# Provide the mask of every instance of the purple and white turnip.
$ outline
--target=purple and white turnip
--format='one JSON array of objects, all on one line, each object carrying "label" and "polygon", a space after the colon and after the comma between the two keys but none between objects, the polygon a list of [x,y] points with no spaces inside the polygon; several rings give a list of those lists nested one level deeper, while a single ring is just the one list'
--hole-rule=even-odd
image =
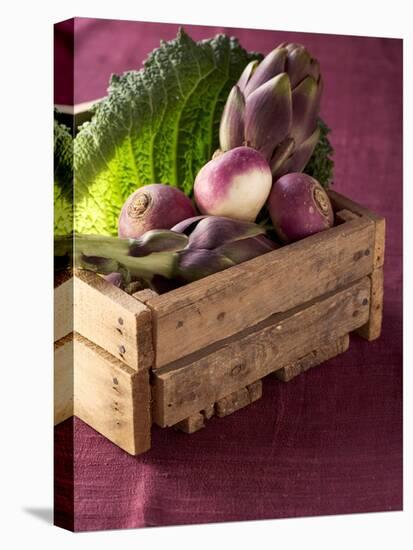
[{"label": "purple and white turnip", "polygon": [[140,188],[129,196],[123,206],[119,217],[118,228],[118,235],[122,238],[131,238],[136,239],[140,237],[149,230],[158,229],[169,229],[179,222],[195,215],[195,210],[191,200],[180,190],[177,188],[161,184],[150,184]]},{"label": "purple and white turnip", "polygon": [[286,243],[293,242],[333,226],[334,220],[333,209],[329,198],[325,190],[314,178],[302,173],[290,173],[283,176],[274,182],[267,204],[267,208],[275,230],[280,239]]},{"label": "purple and white turnip", "polygon": [[216,216],[228,217],[244,221],[253,222],[264,205],[271,190],[272,180],[271,170],[265,158],[257,151],[250,147],[242,146],[218,155],[203,166],[196,177],[194,185],[194,195],[196,204],[201,213]]}]

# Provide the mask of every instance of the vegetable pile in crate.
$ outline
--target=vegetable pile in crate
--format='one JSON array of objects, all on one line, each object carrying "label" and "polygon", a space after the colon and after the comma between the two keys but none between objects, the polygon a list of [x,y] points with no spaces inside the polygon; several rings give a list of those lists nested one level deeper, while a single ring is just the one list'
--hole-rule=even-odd
[{"label": "vegetable pile in crate", "polygon": [[177,425],[187,432],[201,427],[212,414],[225,415],[261,396],[261,379],[273,372],[284,380],[345,350],[348,345],[348,334],[355,330],[369,340],[379,337],[381,324],[384,238],[384,221],[336,193],[330,192],[340,224],[332,228],[159,296],[151,290],[141,290],[132,296],[90,271],[82,271],[56,287],[56,423],[74,414],[127,451],[135,455],[150,448],[150,429],[152,422],[163,427]]},{"label": "vegetable pile in crate", "polygon": [[[195,44],[182,31],[176,40],[153,52],[142,71],[113,80],[108,97],[95,106],[91,121],[74,130],[75,175],[81,187],[72,196],[75,234],[65,230],[70,183],[70,141],[63,125],[56,123],[55,205],[57,210],[55,244],[56,275],[55,304],[55,423],[74,414],[132,455],[150,449],[151,425],[173,426],[190,433],[204,426],[209,418],[228,415],[262,397],[263,378],[274,373],[282,382],[348,349],[350,332],[356,331],[370,341],[380,335],[383,295],[384,220],[334,191],[326,191],[332,172],[331,150],[319,112],[322,84],[319,65],[302,45],[282,43],[263,59],[257,54],[247,54],[233,38],[221,37]],[[179,94],[189,115],[176,118],[165,108],[161,115],[170,125],[153,127],[161,100],[154,94],[150,121],[139,106],[143,97],[140,85],[146,83],[146,97],[155,91],[150,85],[163,83],[164,103],[173,80],[169,62],[182,77]],[[182,140],[172,124],[191,123],[192,140],[184,130]],[[165,138],[178,137],[169,163]],[[107,136],[109,122],[117,128],[118,144]],[[199,66],[195,77],[187,65],[196,59]],[[202,121],[208,118],[210,134],[205,136]],[[186,77],[192,81],[191,93],[184,82]],[[220,93],[208,95],[209,85]],[[129,171],[131,154],[135,171]],[[167,182],[166,172],[176,178]],[[142,124],[131,124],[137,116]],[[126,156],[123,141],[128,140]]]}]

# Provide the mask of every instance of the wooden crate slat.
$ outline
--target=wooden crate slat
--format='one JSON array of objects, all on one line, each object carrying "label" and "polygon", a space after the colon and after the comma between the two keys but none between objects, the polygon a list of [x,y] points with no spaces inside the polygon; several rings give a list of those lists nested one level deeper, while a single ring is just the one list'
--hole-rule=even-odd
[{"label": "wooden crate slat", "polygon": [[207,407],[201,411],[201,412],[206,420],[209,420],[214,415],[215,411],[215,404],[213,403]]},{"label": "wooden crate slat", "polygon": [[246,387],[239,389],[224,397],[218,400],[215,406],[216,410],[217,417],[223,417],[233,413],[240,409],[245,407],[250,404],[250,398],[248,390]]},{"label": "wooden crate slat", "polygon": [[152,338],[151,311],[141,302],[95,274],[87,271],[78,271],[75,278],[74,295],[74,330],[89,340],[95,343],[135,370],[149,369],[152,365],[154,356]]},{"label": "wooden crate slat", "polygon": [[[133,455],[141,453],[150,448],[151,417],[150,412],[150,387],[148,370],[135,371],[99,347],[78,334],[74,334],[74,338],[68,338],[56,345],[55,356],[55,366],[56,380],[60,387],[55,396],[55,424],[60,422],[73,414],[82,420],[124,450]],[[61,384],[63,378],[72,382]]]},{"label": "wooden crate slat", "polygon": [[342,223],[354,220],[358,218],[358,215],[348,210],[344,209],[345,210],[340,210],[336,212],[335,213],[335,217],[336,223],[338,222]]},{"label": "wooden crate slat", "polygon": [[237,411],[249,405],[262,397],[262,381],[258,380],[249,386],[242,388],[219,400],[215,405],[216,415],[219,417],[224,417]]},{"label": "wooden crate slat", "polygon": [[166,294],[148,300],[147,305],[153,310],[156,356],[156,366],[160,367],[241,331],[278,312],[284,312],[318,296],[340,288],[369,274],[373,270],[374,222],[366,218],[359,218],[269,253]]},{"label": "wooden crate slat", "polygon": [[370,313],[368,322],[357,330],[357,333],[362,337],[369,341],[373,341],[379,337],[381,333],[383,312],[384,284],[384,278],[383,267],[374,270],[369,276],[371,283]]},{"label": "wooden crate slat", "polygon": [[340,337],[365,324],[369,315],[370,280],[367,276],[363,279],[337,292],[331,293],[285,313],[276,315],[238,334],[174,363],[154,371],[153,392],[153,420],[162,427],[170,426],[201,410],[210,404],[286,365],[310,352],[319,346],[334,342]]},{"label": "wooden crate slat", "polygon": [[258,380],[252,384],[240,389],[221,399],[207,408],[186,418],[174,425],[175,428],[189,434],[191,434],[205,427],[205,422],[214,416],[215,412],[218,417],[224,417],[233,413],[249,405],[262,397],[262,380]]},{"label": "wooden crate slat", "polygon": [[144,304],[145,304],[151,299],[158,296],[156,292],[151,289],[147,288],[139,291],[131,295],[135,298]]},{"label": "wooden crate slat", "polygon": [[335,209],[347,209],[362,217],[372,220],[375,225],[373,268],[370,278],[372,283],[371,288],[371,293],[370,316],[368,323],[357,331],[360,336],[370,341],[377,339],[381,333],[383,309],[384,274],[383,269],[385,253],[385,237],[386,227],[385,218],[356,203],[350,199],[334,191],[329,191],[330,198]]},{"label": "wooden crate slat", "polygon": [[304,356],[276,371],[275,372],[276,377],[283,382],[287,382],[306,371],[346,351],[349,347],[349,335],[345,334],[344,336],[340,337],[337,341],[323,345]]},{"label": "wooden crate slat", "polygon": [[174,427],[179,430],[185,432],[183,433],[191,434],[205,427],[205,416],[200,412],[198,412],[188,417],[177,423]]},{"label": "wooden crate slat", "polygon": [[346,209],[355,213],[361,216],[365,216],[373,220],[380,220],[384,218],[365,207],[336,191],[329,188],[328,194],[333,206],[333,210],[337,211],[342,209]]},{"label": "wooden crate slat", "polygon": [[382,267],[384,263],[385,247],[385,218],[376,214],[368,209],[356,203],[350,199],[334,191],[330,190],[328,193],[331,201],[335,210],[339,210],[346,209],[359,215],[359,216],[363,216],[371,220],[375,223],[375,233],[374,256],[374,260],[373,267],[376,268]]}]

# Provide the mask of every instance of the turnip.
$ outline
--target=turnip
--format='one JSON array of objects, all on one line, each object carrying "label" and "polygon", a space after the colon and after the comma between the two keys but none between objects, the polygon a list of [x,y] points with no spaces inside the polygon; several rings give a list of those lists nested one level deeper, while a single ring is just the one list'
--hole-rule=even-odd
[{"label": "turnip", "polygon": [[240,146],[218,155],[201,168],[195,180],[194,189],[195,201],[201,213],[210,215],[226,217],[246,221],[253,222],[267,199],[271,189],[272,179],[271,170],[265,158],[257,151],[250,147]]},{"label": "turnip", "polygon": [[276,231],[281,240],[285,242],[293,242],[320,231],[330,228],[334,222],[334,215],[329,197],[321,185],[314,178],[302,173],[290,173],[283,176],[274,182],[267,204],[268,211]]},{"label": "turnip", "polygon": [[176,188],[161,184],[152,184],[142,187],[129,196],[122,208],[119,219],[118,226],[118,233],[120,238],[138,238],[148,231],[154,229],[169,229],[179,222],[196,214],[194,207],[190,199],[180,190]]}]

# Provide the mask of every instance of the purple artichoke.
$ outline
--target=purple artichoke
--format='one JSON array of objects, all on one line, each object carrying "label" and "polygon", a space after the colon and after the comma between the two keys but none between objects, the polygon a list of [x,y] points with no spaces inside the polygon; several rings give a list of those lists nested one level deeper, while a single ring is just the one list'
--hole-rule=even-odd
[{"label": "purple artichoke", "polygon": [[280,245],[265,237],[265,228],[257,224],[216,216],[197,216],[179,223],[170,230],[150,230],[137,239],[127,239],[115,237],[95,235],[76,235],[74,255],[70,246],[73,240],[64,237],[56,239],[55,253],[58,258],[73,255],[73,263],[77,268],[90,270],[105,276],[106,280],[122,287],[136,280],[143,281],[149,286],[160,293],[199,279],[275,249]]},{"label": "purple artichoke", "polygon": [[247,65],[237,83],[230,92],[222,115],[219,135],[221,151],[225,151],[244,145],[255,148],[262,153],[270,165],[274,181],[288,172],[301,172],[309,160],[319,139],[319,131],[317,122],[323,85],[318,61],[312,58],[307,49],[302,45],[293,43],[282,43],[265,57],[261,62],[253,61]]}]

